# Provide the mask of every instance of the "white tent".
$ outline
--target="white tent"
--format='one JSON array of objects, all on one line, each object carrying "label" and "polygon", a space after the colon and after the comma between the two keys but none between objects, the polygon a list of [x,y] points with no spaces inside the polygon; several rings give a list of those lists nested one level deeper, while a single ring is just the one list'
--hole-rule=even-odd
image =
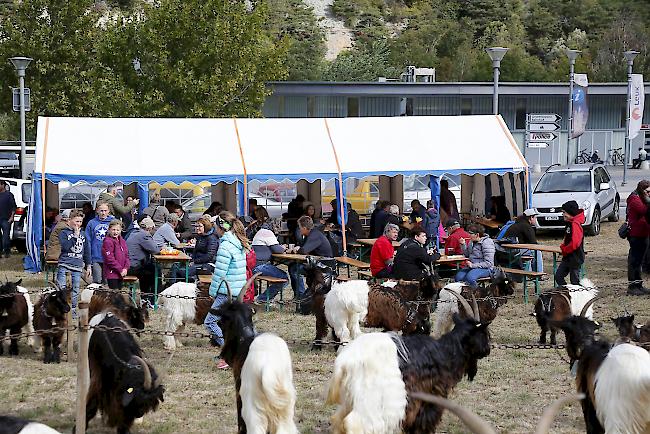
[{"label": "white tent", "polygon": [[45,179],[57,183],[64,180],[71,182],[137,182],[141,193],[146,194],[150,182],[183,181],[240,182],[244,185],[251,181],[336,179],[342,181],[348,178],[375,175],[458,175],[519,174],[526,179],[520,200],[526,203],[528,165],[500,116],[484,115],[480,116],[440,116],[361,118],[223,119],[61,118],[40,117],[38,122],[33,197],[30,208],[31,256],[38,268],[38,256],[42,227],[41,218]]}]

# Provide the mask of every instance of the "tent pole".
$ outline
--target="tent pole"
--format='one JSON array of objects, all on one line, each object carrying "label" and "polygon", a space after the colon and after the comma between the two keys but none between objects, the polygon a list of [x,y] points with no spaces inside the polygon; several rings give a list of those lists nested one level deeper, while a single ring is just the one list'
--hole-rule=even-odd
[{"label": "tent pole", "polygon": [[343,256],[347,256],[347,240],[345,224],[344,204],[343,189],[343,185],[342,174],[337,153],[332,138],[328,123],[326,118],[324,118],[324,122],[329,139],[334,155],[337,168],[339,184],[338,188],[340,199],[338,203],[340,214],[342,233],[343,252]]}]

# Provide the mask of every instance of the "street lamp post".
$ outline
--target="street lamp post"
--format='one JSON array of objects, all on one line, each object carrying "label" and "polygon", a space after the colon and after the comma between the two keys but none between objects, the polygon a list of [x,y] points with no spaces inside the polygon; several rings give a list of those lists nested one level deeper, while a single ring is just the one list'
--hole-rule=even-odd
[{"label": "street lamp post", "polygon": [[486,51],[492,61],[493,73],[493,114],[498,115],[498,88],[500,69],[500,63],[503,58],[508,50],[508,48],[498,47],[492,47],[490,48],[486,48],[485,52]]},{"label": "street lamp post", "polygon": [[13,57],[9,59],[15,68],[19,78],[19,92],[20,90],[19,99],[20,103],[21,141],[20,166],[22,179],[26,179],[27,175],[26,170],[26,156],[25,107],[24,85],[25,71],[28,66],[33,59],[26,57]]},{"label": "street lamp post", "polygon": [[626,185],[627,167],[629,159],[630,147],[629,127],[630,121],[631,88],[632,75],[634,58],[640,53],[637,51],[629,50],[624,52],[624,56],[627,63],[627,80],[628,84],[627,91],[627,103],[626,107],[627,111],[626,116],[625,148],[624,151],[623,178],[622,185]]},{"label": "street lamp post", "polygon": [[570,164],[570,147],[572,130],[573,114],[573,98],[574,76],[575,63],[577,58],[581,52],[580,50],[567,49],[566,54],[569,60],[570,68],[570,74],[569,79],[570,83],[569,96],[569,101],[567,133],[567,164]]}]

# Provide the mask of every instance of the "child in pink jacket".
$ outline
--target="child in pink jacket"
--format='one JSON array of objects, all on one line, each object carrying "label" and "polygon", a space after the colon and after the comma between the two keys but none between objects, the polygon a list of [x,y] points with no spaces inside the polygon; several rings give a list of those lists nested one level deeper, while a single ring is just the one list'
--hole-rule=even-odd
[{"label": "child in pink jacket", "polygon": [[130,265],[127,245],[121,235],[122,227],[122,222],[117,219],[113,219],[109,224],[107,236],[104,239],[102,247],[102,253],[104,264],[103,271],[104,277],[107,281],[110,289],[121,289],[123,279],[127,274]]}]

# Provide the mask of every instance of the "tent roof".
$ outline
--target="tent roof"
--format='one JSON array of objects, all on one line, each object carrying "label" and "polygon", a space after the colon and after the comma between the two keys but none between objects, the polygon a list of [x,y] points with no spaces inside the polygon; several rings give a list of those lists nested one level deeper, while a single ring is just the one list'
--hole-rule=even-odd
[{"label": "tent roof", "polygon": [[490,115],[475,116],[437,116],[362,118],[187,119],[89,118],[39,117],[35,167],[36,177],[43,175],[53,181],[121,181],[125,182],[176,181],[233,181],[242,179],[245,172],[248,180],[315,179],[332,179],[341,171],[344,178],[370,175],[423,174],[460,174],[518,172],[527,168],[527,164],[501,117]]}]

